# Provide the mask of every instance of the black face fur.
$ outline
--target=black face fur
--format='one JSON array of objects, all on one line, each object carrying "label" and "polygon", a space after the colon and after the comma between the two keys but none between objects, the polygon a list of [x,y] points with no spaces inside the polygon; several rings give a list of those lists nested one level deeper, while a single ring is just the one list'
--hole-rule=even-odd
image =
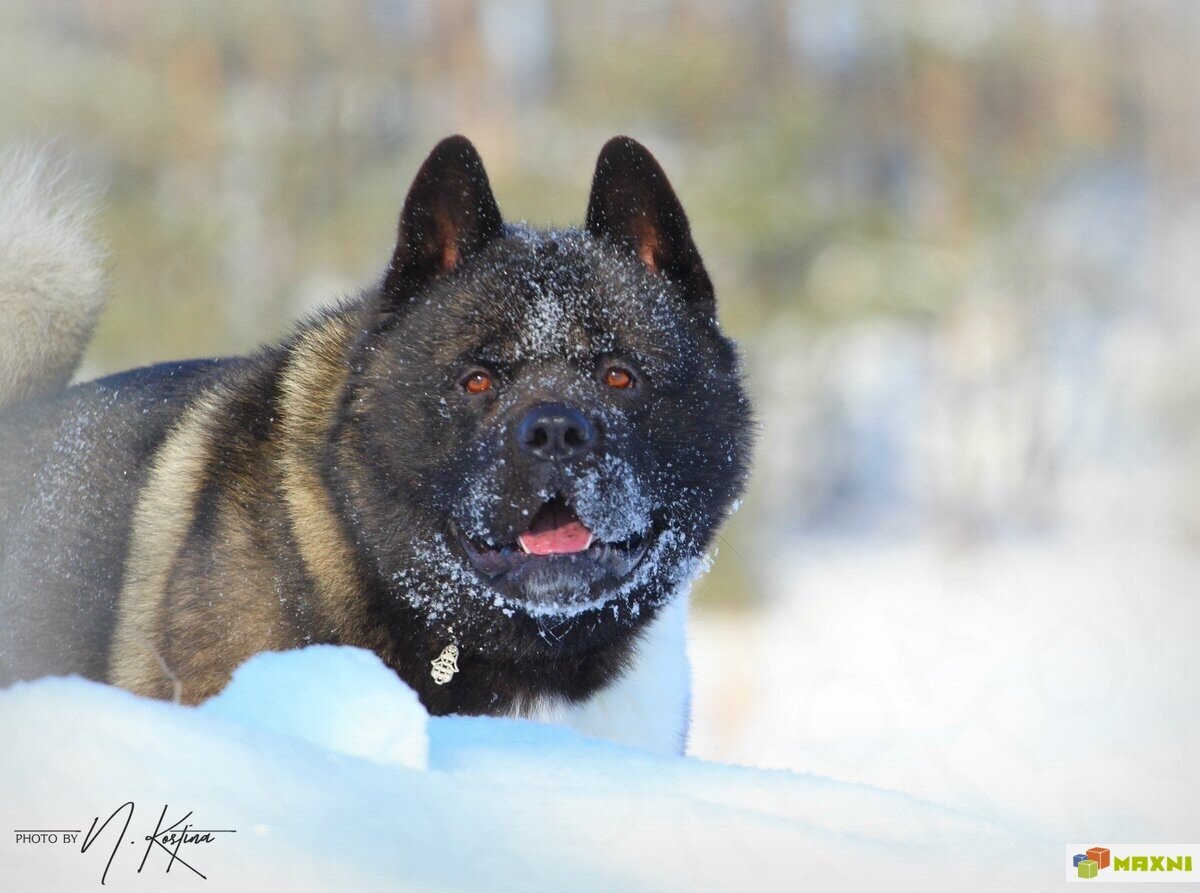
[{"label": "black face fur", "polygon": [[[453,642],[486,660],[548,662],[591,654],[627,639],[694,575],[717,529],[742,489],[748,461],[750,418],[734,348],[717,327],[712,287],[689,232],[686,218],[660,167],[643,147],[627,138],[613,139],[601,153],[583,230],[543,231],[503,224],[481,163],[470,143],[458,136],[440,143],[417,175],[401,218],[399,241],[388,275],[373,298],[329,452],[328,477],[375,589],[376,611],[387,624],[418,624],[432,644]],[[540,511],[576,519],[594,537],[590,548],[570,554],[524,555],[519,544]],[[546,417],[567,427],[538,427]]]}]

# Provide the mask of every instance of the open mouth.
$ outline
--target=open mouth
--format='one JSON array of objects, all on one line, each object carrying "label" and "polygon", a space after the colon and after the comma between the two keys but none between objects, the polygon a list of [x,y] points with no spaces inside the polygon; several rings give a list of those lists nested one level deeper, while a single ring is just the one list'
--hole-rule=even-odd
[{"label": "open mouth", "polygon": [[519,534],[515,542],[497,546],[473,541],[459,531],[459,539],[472,563],[483,574],[491,578],[503,576],[518,577],[535,567],[557,564],[565,568],[571,565],[589,565],[618,577],[624,577],[637,565],[646,551],[647,537],[639,533],[618,542],[599,541],[563,498],[557,495],[539,509],[527,530]]}]

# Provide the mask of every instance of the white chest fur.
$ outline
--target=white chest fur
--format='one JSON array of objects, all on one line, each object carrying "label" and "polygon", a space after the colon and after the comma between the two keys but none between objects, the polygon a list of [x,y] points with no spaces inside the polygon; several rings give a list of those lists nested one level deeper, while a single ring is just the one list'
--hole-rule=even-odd
[{"label": "white chest fur", "polygon": [[521,715],[538,721],[568,726],[588,735],[664,754],[679,755],[685,750],[690,713],[690,669],[687,654],[688,595],[687,591],[677,594],[648,627],[638,642],[634,661],[630,669],[613,683],[578,705],[543,701],[521,711]]}]

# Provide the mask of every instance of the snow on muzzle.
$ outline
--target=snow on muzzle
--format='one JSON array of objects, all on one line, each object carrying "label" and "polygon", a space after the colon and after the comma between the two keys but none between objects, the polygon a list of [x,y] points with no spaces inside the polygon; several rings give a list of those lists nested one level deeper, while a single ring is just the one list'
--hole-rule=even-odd
[{"label": "snow on muzzle", "polygon": [[620,541],[600,541],[558,493],[536,513],[528,530],[519,534],[516,542],[494,547],[475,541],[460,533],[459,537],[469,558],[479,571],[490,577],[506,576],[519,577],[537,567],[544,567],[550,563],[561,564],[564,570],[580,565],[587,566],[618,578],[626,576],[644,556],[650,533],[634,533]]}]

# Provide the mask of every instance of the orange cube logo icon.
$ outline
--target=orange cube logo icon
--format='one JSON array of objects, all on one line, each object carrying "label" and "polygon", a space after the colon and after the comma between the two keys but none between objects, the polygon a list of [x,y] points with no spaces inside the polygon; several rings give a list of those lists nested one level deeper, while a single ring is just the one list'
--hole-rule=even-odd
[{"label": "orange cube logo icon", "polygon": [[1094,847],[1085,851],[1088,859],[1095,861],[1099,869],[1103,869],[1109,867],[1110,863],[1110,850],[1103,847]]}]

